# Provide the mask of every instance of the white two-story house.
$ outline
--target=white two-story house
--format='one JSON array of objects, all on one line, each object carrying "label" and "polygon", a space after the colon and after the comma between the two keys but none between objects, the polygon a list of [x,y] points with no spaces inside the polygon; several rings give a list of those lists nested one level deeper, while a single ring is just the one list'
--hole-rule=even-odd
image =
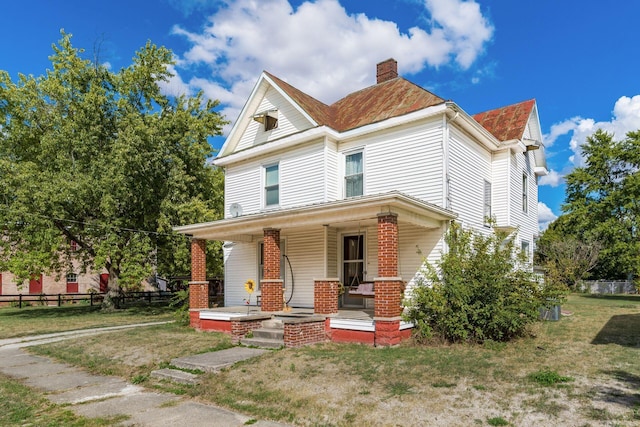
[{"label": "white two-story house", "polygon": [[[250,278],[259,284],[258,297],[252,296],[252,304],[260,303],[262,312],[277,312],[285,306],[312,309],[315,313],[332,316],[343,308],[374,309],[374,333],[381,329],[379,342],[397,340],[403,290],[412,288],[423,261],[435,262],[446,249],[443,238],[451,220],[484,233],[493,232],[487,218],[493,218],[495,226],[515,231],[521,247],[531,258],[537,229],[537,178],[547,173],[537,108],[534,99],[472,116],[456,105],[398,76],[396,60],[390,59],[377,65],[377,84],[350,94],[331,105],[324,104],[267,72],[263,72],[214,162],[225,171],[225,218],[219,221],[176,227],[179,232],[193,236],[193,285],[204,284],[202,253],[204,240],[224,240],[225,284],[225,306],[244,306],[248,297],[244,285]],[[196,295],[192,295],[192,309],[205,308]]]}]

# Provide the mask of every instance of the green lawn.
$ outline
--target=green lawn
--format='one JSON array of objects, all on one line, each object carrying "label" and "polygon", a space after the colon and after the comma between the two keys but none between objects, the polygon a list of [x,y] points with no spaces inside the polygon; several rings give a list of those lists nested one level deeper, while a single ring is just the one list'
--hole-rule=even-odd
[{"label": "green lawn", "polygon": [[82,329],[158,321],[173,320],[173,313],[167,306],[139,306],[108,312],[104,312],[97,306],[82,305],[64,305],[60,307],[37,306],[21,308],[0,308],[0,338],[6,338]]},{"label": "green lawn", "polygon": [[564,306],[572,314],[556,322],[539,323],[532,330],[533,336],[510,343],[487,342],[483,345],[437,344],[418,346],[408,342],[393,348],[374,348],[362,345],[326,344],[270,352],[263,356],[240,363],[217,374],[205,374],[199,386],[174,385],[148,378],[151,370],[166,365],[174,357],[229,345],[225,335],[196,333],[186,326],[170,325],[110,333],[108,343],[98,336],[42,345],[34,350],[98,372],[122,376],[151,388],[184,394],[246,413],[260,419],[268,418],[307,426],[451,425],[636,425],[640,423],[640,296],[594,296],[572,295]]}]

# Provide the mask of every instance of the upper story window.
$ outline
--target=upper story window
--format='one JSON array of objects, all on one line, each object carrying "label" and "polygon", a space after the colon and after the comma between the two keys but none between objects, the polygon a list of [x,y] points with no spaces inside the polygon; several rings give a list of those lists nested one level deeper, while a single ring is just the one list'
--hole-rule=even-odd
[{"label": "upper story window", "polygon": [[523,174],[522,179],[522,209],[524,213],[528,213],[528,178],[526,174]]},{"label": "upper story window", "polygon": [[76,283],[78,282],[78,278],[77,274],[73,273],[69,273],[66,277],[66,282],[69,283]]},{"label": "upper story window", "polygon": [[264,193],[265,206],[277,206],[279,203],[279,163],[274,165],[266,166],[265,169],[265,195]]},{"label": "upper story window", "polygon": [[345,197],[363,196],[363,152],[359,151],[345,155]]},{"label": "upper story window", "polygon": [[484,217],[483,221],[485,226],[488,226],[491,220],[492,213],[491,210],[491,183],[486,180],[484,182],[484,208],[483,213]]}]

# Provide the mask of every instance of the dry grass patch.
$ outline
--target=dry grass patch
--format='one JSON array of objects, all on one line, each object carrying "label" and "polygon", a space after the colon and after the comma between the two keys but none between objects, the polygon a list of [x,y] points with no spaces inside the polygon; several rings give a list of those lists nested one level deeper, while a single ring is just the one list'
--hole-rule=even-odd
[{"label": "dry grass patch", "polygon": [[50,307],[44,306],[19,308],[0,308],[0,338],[9,338],[81,329],[161,321],[173,320],[173,311],[164,306],[138,306],[120,310],[108,311],[103,311],[97,306],[92,307],[88,305],[77,304],[58,307]]},{"label": "dry grass patch", "polygon": [[[445,345],[419,346],[407,343],[395,348],[373,348],[362,345],[328,344],[270,352],[239,364],[220,373],[203,375],[203,382],[197,386],[170,386],[150,380],[146,384],[238,410],[260,419],[269,418],[303,426],[449,426],[488,425],[488,420],[502,419],[513,425],[552,425],[575,426],[608,424],[631,425],[636,424],[640,405],[640,370],[637,341],[640,328],[640,300],[637,296],[600,298],[572,296],[564,307],[574,314],[559,321],[537,324],[533,331],[535,336],[506,344],[489,342],[484,345]],[[68,353],[75,353],[80,365],[93,358],[126,378],[146,373],[154,366],[183,354],[192,354],[226,342],[223,335],[190,332],[177,326],[148,328],[141,336],[128,331],[76,341]],[[530,380],[528,376],[539,372],[556,374],[560,377],[572,377],[573,381],[544,386]],[[70,341],[55,345],[56,352],[65,352]],[[620,328],[620,321],[625,321],[628,327]]]},{"label": "dry grass patch", "polygon": [[53,357],[68,363],[86,368],[91,372],[104,375],[114,375],[126,378],[137,383],[145,382],[152,370],[167,366],[173,358],[232,347],[228,336],[223,334],[198,332],[190,328],[172,323],[168,324],[135,328],[68,340],[32,347],[31,352]]}]

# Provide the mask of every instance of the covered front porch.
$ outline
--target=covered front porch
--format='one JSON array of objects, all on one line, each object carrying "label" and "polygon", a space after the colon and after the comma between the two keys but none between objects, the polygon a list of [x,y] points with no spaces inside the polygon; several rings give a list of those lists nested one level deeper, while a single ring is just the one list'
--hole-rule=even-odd
[{"label": "covered front porch", "polygon": [[[372,195],[294,208],[255,213],[208,223],[177,227],[177,231],[192,236],[192,279],[190,283],[190,304],[192,325],[200,329],[223,330],[232,334],[249,332],[267,318],[274,317],[285,320],[283,324],[305,329],[300,333],[314,335],[320,341],[326,340],[363,342],[378,345],[393,345],[408,333],[409,326],[401,323],[402,299],[406,284],[411,282],[422,261],[422,255],[416,256],[417,248],[437,251],[446,225],[456,215],[449,211],[398,192]],[[225,242],[225,308],[209,309],[205,276],[205,240],[221,240]],[[254,276],[259,284],[259,299],[244,292],[244,283]]]}]

